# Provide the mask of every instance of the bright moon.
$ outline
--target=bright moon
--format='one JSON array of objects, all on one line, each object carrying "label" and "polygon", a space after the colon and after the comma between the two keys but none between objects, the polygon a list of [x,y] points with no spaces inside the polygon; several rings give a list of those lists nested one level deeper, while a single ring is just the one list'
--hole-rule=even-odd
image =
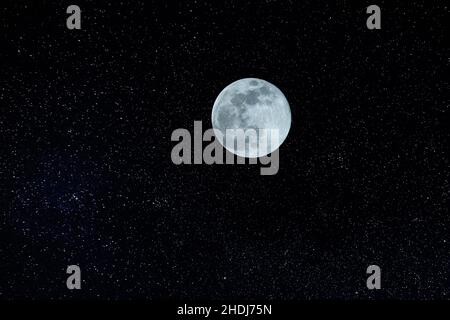
[{"label": "bright moon", "polygon": [[[214,104],[212,112],[212,124],[216,137],[225,148],[238,156],[250,158],[261,157],[273,152],[281,145],[286,138],[290,129],[291,123],[291,113],[289,103],[281,91],[274,85],[264,80],[253,78],[246,78],[234,82],[227,86],[219,95]],[[251,129],[256,133],[257,141],[268,140],[268,144],[256,143],[250,139],[245,139],[245,147],[239,147],[238,143],[224,141],[228,129],[241,129],[245,131]],[[272,132],[275,129],[278,137],[274,140],[267,139],[267,131]]]}]

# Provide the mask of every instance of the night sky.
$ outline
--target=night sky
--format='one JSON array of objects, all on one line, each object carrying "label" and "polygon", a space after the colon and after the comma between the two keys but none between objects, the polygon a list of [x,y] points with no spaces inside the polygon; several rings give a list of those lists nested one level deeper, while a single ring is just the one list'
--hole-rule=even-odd
[{"label": "night sky", "polygon": [[[163,1],[75,1],[81,9],[81,30],[67,30],[66,23],[68,2],[32,1],[5,1],[0,9],[0,299],[7,299],[255,299],[448,299],[450,295],[450,243],[448,131],[448,54],[444,24],[449,10],[445,2],[425,5],[416,3],[326,1],[179,1],[178,5]],[[211,127],[211,109],[219,92],[234,80],[251,77],[262,78],[276,85],[285,94],[293,113],[290,133],[280,149],[280,171],[274,176],[260,176],[260,165],[176,165],[171,162],[172,131],[180,127],[193,131],[194,120],[203,121],[203,130]],[[373,263],[382,269],[382,290],[366,289],[366,268]],[[78,264],[82,271],[82,290],[66,289],[67,265]],[[381,6],[381,30],[366,29],[366,7],[372,3]]]}]

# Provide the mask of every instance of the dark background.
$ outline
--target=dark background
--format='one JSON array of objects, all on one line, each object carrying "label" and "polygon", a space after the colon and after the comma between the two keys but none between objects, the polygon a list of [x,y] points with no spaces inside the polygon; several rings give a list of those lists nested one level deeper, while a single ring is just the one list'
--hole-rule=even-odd
[{"label": "dark background", "polygon": [[[376,1],[382,13],[382,30],[367,30],[365,8],[373,2],[339,2],[297,1],[184,1],[177,3],[142,1],[75,1],[82,9],[81,31],[66,29],[66,1],[3,1],[0,10],[0,192],[0,299],[68,299],[73,298],[132,299],[307,299],[340,298],[448,299],[450,294],[448,144],[448,82],[444,79],[449,53],[444,42],[444,19],[449,11],[447,5]],[[210,114],[215,98],[227,84],[244,77],[264,78],[281,89],[290,103],[293,119],[291,130],[280,150],[280,170],[276,176],[260,176],[260,165],[173,165],[170,159],[172,130],[179,128],[193,129],[194,120],[202,120],[204,129],[211,127]],[[82,291],[70,291],[65,287],[67,265],[78,264],[82,270]],[[366,267],[374,263],[382,268],[382,290],[370,291],[366,288]]]}]

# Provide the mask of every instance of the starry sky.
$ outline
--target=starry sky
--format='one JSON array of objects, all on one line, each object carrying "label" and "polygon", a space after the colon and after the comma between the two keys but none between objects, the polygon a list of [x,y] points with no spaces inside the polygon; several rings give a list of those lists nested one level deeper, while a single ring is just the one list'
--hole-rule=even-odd
[{"label": "starry sky", "polygon": [[[366,29],[366,3],[352,4],[347,1],[178,1],[76,1],[82,12],[81,30],[66,29],[66,2],[35,1],[5,1],[0,9],[0,139],[0,299],[253,299],[448,299],[450,294],[450,244],[448,132],[448,82],[444,77],[448,61],[443,25],[449,5],[378,1],[382,14],[382,30]],[[212,106],[219,92],[232,81],[248,77],[262,78],[278,86],[290,103],[292,114],[291,130],[280,150],[280,171],[274,176],[260,176],[260,165],[173,165],[171,132],[179,127],[192,131],[195,119],[209,129]],[[373,263],[382,268],[382,290],[370,291],[366,288],[366,268]],[[82,291],[66,289],[66,268],[73,263],[82,269]]]}]

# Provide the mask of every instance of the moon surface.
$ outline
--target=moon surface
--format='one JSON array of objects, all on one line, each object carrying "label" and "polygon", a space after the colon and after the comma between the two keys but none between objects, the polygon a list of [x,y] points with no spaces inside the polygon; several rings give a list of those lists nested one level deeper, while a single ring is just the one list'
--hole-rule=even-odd
[{"label": "moon surface", "polygon": [[[278,149],[286,138],[290,129],[291,123],[291,112],[289,104],[286,98],[280,90],[274,85],[264,80],[255,78],[246,78],[235,81],[223,89],[216,99],[212,111],[212,124],[216,138],[226,149],[235,154],[242,157],[252,158],[264,156]],[[241,136],[239,136],[242,132],[255,134],[246,136],[241,140]]]}]

